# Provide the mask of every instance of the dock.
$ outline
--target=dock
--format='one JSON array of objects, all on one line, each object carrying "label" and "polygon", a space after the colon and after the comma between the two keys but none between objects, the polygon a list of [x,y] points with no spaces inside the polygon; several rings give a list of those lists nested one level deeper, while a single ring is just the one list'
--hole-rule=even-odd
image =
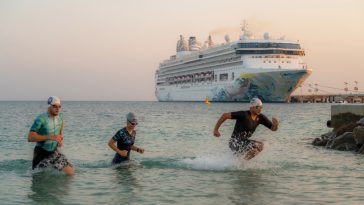
[{"label": "dock", "polygon": [[309,95],[292,95],[289,100],[289,102],[294,103],[344,103],[342,102],[349,103],[364,103],[364,94],[313,94]]}]

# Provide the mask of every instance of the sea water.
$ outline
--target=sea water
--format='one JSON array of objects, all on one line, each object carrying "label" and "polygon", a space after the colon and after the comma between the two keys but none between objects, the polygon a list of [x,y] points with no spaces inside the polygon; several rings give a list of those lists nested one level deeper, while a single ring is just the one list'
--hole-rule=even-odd
[{"label": "sea water", "polygon": [[[46,102],[0,102],[0,204],[173,204],[327,204],[361,204],[364,200],[364,156],[349,152],[344,152],[315,147],[310,144],[313,138],[331,130],[325,126],[330,117],[330,104],[264,104],[263,113],[269,118],[276,117],[280,120],[279,131],[273,132],[261,125],[257,129],[252,139],[263,141],[265,145],[263,152],[248,162],[233,155],[228,147],[228,142],[234,127],[235,120],[227,120],[220,128],[221,137],[217,138],[213,136],[213,129],[218,119],[223,113],[248,109],[248,103],[213,103],[209,106],[202,103],[132,102],[63,102],[61,111],[64,116],[64,146],[60,149],[74,165],[75,173],[74,177],[68,177],[55,171],[32,171],[31,166],[34,144],[27,142],[27,135],[35,117],[47,109]],[[107,145],[108,141],[117,131],[126,125],[125,115],[129,112],[133,112],[139,117],[139,123],[136,128],[136,146],[145,148],[145,154],[131,153],[132,162],[125,166],[111,166],[114,153]]]}]

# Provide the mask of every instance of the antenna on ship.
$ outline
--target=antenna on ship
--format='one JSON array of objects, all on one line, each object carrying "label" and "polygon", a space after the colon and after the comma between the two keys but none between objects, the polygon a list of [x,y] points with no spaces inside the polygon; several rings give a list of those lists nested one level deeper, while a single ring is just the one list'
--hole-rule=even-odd
[{"label": "antenna on ship", "polygon": [[243,33],[244,37],[246,34],[247,28],[247,24],[245,19],[244,19],[241,25],[241,29]]},{"label": "antenna on ship", "polygon": [[240,36],[240,40],[248,39],[252,39],[254,38],[252,32],[249,31],[247,27],[248,27],[248,26],[245,19],[244,19],[241,25],[241,29],[243,34]]}]

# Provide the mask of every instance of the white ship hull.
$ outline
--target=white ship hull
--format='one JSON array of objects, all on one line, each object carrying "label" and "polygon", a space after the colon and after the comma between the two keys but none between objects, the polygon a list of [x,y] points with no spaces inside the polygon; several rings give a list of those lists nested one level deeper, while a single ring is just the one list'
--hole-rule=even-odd
[{"label": "white ship hull", "polygon": [[213,81],[211,82],[189,83],[176,85],[156,86],[156,96],[159,101],[204,101],[207,96],[210,101],[221,102],[248,101],[253,97],[258,97],[266,102],[287,102],[292,92],[311,74],[311,70],[304,69],[294,70],[282,70],[275,69],[260,71],[257,69],[251,69],[250,71],[246,69],[241,69],[236,73],[240,75],[235,79],[222,82],[217,82]]}]

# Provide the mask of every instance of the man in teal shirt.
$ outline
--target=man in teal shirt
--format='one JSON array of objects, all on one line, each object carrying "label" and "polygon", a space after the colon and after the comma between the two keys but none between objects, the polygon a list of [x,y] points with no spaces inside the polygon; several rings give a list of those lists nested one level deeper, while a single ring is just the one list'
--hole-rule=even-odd
[{"label": "man in teal shirt", "polygon": [[64,126],[62,113],[59,113],[61,107],[61,103],[59,97],[53,96],[48,98],[48,111],[39,115],[35,120],[30,130],[28,137],[28,142],[37,142],[34,150],[34,154],[32,167],[33,169],[40,168],[53,168],[63,172],[67,175],[73,175],[74,171],[72,165],[63,154],[59,152],[58,147],[63,146],[62,139],[63,141],[62,132]]}]

